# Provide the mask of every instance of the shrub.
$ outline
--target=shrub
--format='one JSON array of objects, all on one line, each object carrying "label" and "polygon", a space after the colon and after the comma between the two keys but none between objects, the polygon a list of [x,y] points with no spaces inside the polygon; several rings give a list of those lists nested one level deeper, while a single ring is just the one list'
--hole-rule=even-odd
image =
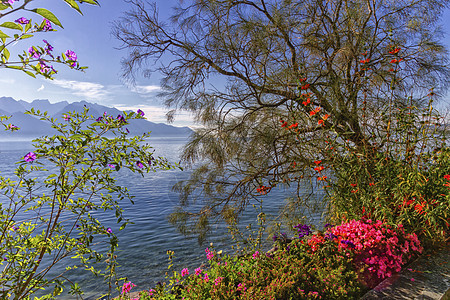
[{"label": "shrub", "polygon": [[[276,243],[271,251],[263,254],[258,251],[238,256],[222,255],[221,251],[217,252],[212,249],[206,248],[206,257],[209,263],[209,268],[197,268],[193,272],[183,268],[182,273],[174,272],[169,283],[163,283],[150,291],[141,293],[140,300],[157,299],[328,299],[353,299],[358,297],[385,277],[390,276],[397,271],[414,255],[423,251],[415,234],[406,234],[402,226],[394,227],[380,221],[363,220],[357,221],[353,220],[334,227],[326,226],[325,231],[311,235],[310,227],[300,224],[296,226],[300,238],[289,239],[282,234],[278,234],[274,239]],[[170,260],[174,253],[170,253]]]}]

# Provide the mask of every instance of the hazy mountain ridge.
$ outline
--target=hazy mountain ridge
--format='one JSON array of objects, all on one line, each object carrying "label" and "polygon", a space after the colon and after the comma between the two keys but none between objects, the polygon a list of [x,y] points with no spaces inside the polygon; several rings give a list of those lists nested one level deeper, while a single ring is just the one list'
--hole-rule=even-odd
[{"label": "hazy mountain ridge", "polygon": [[[15,132],[5,132],[0,135],[0,140],[3,137],[11,138],[36,137],[44,135],[52,135],[56,131],[50,127],[49,123],[24,113],[32,108],[42,112],[47,111],[49,116],[56,118],[59,122],[63,121],[63,114],[69,112],[82,112],[85,106],[89,108],[89,114],[95,117],[102,116],[104,112],[115,117],[123,112],[118,109],[84,101],[70,103],[63,101],[53,104],[45,99],[39,99],[35,100],[30,103],[22,100],[16,100],[10,97],[0,97],[0,115],[13,116],[7,122],[20,127],[20,130]],[[151,132],[151,136],[187,136],[193,131],[187,127],[177,127],[161,123],[154,123],[143,119],[141,120],[130,120],[126,126],[132,135],[140,135],[146,132]]]}]

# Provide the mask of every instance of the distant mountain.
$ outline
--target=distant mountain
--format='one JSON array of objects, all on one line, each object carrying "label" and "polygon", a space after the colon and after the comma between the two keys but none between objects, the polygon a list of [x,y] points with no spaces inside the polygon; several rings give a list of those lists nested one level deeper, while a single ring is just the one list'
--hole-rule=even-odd
[{"label": "distant mountain", "polygon": [[[69,103],[65,101],[51,104],[48,100],[35,100],[31,103],[21,100],[16,100],[10,97],[0,97],[0,115],[5,115],[12,116],[8,122],[20,127],[20,130],[12,133],[5,132],[0,134],[0,140],[4,138],[33,138],[44,135],[53,135],[55,132],[48,123],[32,116],[23,113],[33,108],[42,112],[47,111],[49,116],[56,118],[61,120],[64,113],[71,112],[82,112],[86,106],[89,108],[89,114],[95,117],[102,116],[104,112],[115,117],[123,112],[115,108],[108,107],[101,105],[84,101]],[[140,135],[147,132],[151,132],[151,136],[187,136],[193,131],[187,127],[177,127],[161,123],[155,123],[142,119],[138,120],[130,120],[126,127],[132,135]]]}]

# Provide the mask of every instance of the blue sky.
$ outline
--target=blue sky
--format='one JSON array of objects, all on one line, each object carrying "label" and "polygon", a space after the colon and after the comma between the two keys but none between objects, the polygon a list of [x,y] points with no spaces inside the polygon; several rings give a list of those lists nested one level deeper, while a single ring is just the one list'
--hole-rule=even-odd
[{"label": "blue sky", "polygon": [[[80,15],[61,0],[36,0],[31,3],[36,7],[42,7],[50,9],[62,22],[64,29],[57,28],[58,32],[39,33],[35,38],[22,41],[10,49],[14,58],[14,51],[19,52],[34,44],[43,45],[42,39],[48,40],[55,48],[54,53],[60,53],[70,49],[76,52],[81,65],[90,67],[84,72],[78,72],[62,66],[57,67],[58,73],[53,81],[42,78],[34,79],[23,73],[18,71],[2,69],[0,79],[0,96],[7,96],[24,100],[29,102],[35,99],[47,99],[51,102],[66,101],[70,102],[83,100],[124,109],[142,109],[150,121],[157,122],[165,122],[165,109],[159,99],[155,96],[159,89],[160,76],[156,73],[149,78],[138,78],[135,86],[128,86],[123,83],[120,77],[121,70],[120,61],[127,54],[125,50],[116,50],[121,45],[111,34],[112,22],[119,19],[128,8],[129,4],[122,0],[100,0],[100,7],[85,4],[81,6],[84,16]],[[160,9],[160,15],[164,17],[170,13],[170,8],[175,4],[175,0],[156,0],[157,4]],[[192,118],[186,113],[180,113],[172,125],[179,126],[192,125]],[[444,29],[450,32],[450,12],[448,9],[443,16]],[[38,15],[24,15],[37,21],[41,19]],[[450,47],[450,39],[447,34],[445,42]],[[10,18],[15,19],[20,16],[16,15]]]},{"label": "blue sky", "polygon": [[[51,102],[67,101],[71,102],[84,100],[118,108],[136,110],[140,108],[145,112],[148,120],[155,122],[165,122],[165,116],[166,110],[159,99],[155,96],[159,89],[160,77],[156,74],[150,78],[138,78],[135,86],[127,86],[120,77],[121,70],[120,61],[127,54],[125,50],[115,49],[121,45],[111,34],[112,22],[119,19],[128,8],[128,4],[123,0],[100,0],[100,7],[84,4],[80,6],[83,12],[82,16],[61,0],[36,0],[32,2],[32,7],[42,7],[51,10],[60,20],[64,29],[53,26],[58,31],[37,34],[35,38],[21,41],[9,49],[12,53],[11,58],[17,57],[13,53],[19,53],[33,45],[43,45],[42,39],[46,39],[55,48],[53,53],[60,53],[70,49],[76,52],[81,66],[89,66],[85,72],[74,71],[64,66],[54,65],[58,72],[53,81],[42,78],[35,79],[19,71],[2,69],[0,79],[0,96],[6,96],[30,102],[35,99],[47,99]],[[172,125],[179,126],[192,125],[192,118],[186,113],[180,113]],[[174,3],[172,0],[157,1],[161,14],[168,14]],[[36,21],[41,21],[41,17],[34,14],[22,14],[19,14]],[[20,15],[15,15],[7,20],[17,19]]]}]

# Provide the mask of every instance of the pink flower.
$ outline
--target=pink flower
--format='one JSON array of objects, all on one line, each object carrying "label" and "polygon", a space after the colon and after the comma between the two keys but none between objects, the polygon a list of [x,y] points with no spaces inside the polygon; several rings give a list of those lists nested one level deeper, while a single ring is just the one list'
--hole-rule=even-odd
[{"label": "pink flower", "polygon": [[130,292],[132,288],[136,286],[136,285],[130,282],[127,282],[123,284],[122,289],[122,294],[124,294]]},{"label": "pink flower", "polygon": [[205,249],[206,255],[208,260],[210,260],[214,257],[214,253],[207,248]]},{"label": "pink flower", "polygon": [[195,275],[200,275],[201,274],[203,270],[200,268],[196,268],[195,271]]},{"label": "pink flower", "polygon": [[259,256],[259,251],[257,251],[252,255],[254,259],[258,258]]},{"label": "pink flower", "polygon": [[183,268],[185,269],[182,269],[181,274],[182,277],[187,276],[185,275],[189,275],[189,272],[187,268]]},{"label": "pink flower", "polygon": [[215,279],[215,284],[216,286],[220,284],[224,278],[225,277],[219,277]]},{"label": "pink flower", "polygon": [[205,273],[203,278],[205,282],[208,282],[209,281],[209,277],[207,273]]}]

